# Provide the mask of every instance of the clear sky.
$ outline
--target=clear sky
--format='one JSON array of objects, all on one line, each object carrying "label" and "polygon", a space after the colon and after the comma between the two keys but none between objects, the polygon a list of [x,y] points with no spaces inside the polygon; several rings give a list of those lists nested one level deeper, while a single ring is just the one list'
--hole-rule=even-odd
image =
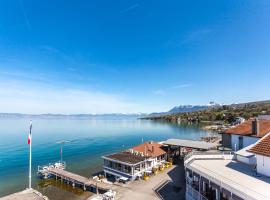
[{"label": "clear sky", "polygon": [[31,0],[1,0],[0,5],[0,112],[45,113],[103,113],[122,112],[127,113],[142,112],[165,111],[176,105],[187,104],[205,104],[211,101],[222,103],[244,102],[270,99],[270,0],[146,0],[142,1],[138,0],[72,0],[49,0],[43,1]]}]

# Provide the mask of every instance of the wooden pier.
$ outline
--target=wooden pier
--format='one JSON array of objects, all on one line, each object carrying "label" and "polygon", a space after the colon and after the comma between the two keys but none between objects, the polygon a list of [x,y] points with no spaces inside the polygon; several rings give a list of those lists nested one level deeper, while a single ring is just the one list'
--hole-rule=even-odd
[{"label": "wooden pier", "polygon": [[103,193],[108,191],[109,190],[115,190],[116,189],[114,185],[107,183],[97,181],[93,179],[87,178],[82,176],[65,170],[65,165],[64,165],[59,164],[60,167],[55,167],[55,165],[51,165],[44,167],[39,167],[38,172],[42,177],[47,178],[54,178],[57,180],[59,179],[64,182],[68,184],[70,184],[74,187],[80,187],[84,190],[86,190],[97,193]]},{"label": "wooden pier", "polygon": [[68,184],[71,183],[73,187],[77,186],[81,186],[84,190],[90,189],[92,191],[97,189],[104,192],[110,190],[112,185],[101,182],[95,181],[95,180],[84,177],[77,174],[72,173],[62,169],[51,169],[47,172],[49,173],[57,179],[61,179],[63,181],[67,182]]}]

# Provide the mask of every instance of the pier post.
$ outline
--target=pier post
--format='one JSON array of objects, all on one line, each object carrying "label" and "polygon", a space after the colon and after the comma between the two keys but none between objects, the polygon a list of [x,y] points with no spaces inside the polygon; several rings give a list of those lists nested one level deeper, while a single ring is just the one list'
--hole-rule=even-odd
[{"label": "pier post", "polygon": [[87,186],[83,185],[83,190],[86,191],[86,187]]},{"label": "pier post", "polygon": [[72,185],[73,189],[75,186],[75,182],[73,182]]},{"label": "pier post", "polygon": [[99,193],[98,188],[98,184],[96,182],[96,192],[97,196]]}]

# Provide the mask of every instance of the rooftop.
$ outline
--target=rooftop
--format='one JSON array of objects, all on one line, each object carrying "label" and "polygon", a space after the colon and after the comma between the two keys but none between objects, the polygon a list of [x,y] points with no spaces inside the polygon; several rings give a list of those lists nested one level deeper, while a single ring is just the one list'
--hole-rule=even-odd
[{"label": "rooftop", "polygon": [[132,148],[130,148],[134,151],[140,152],[147,156],[154,157],[156,157],[167,153],[162,149],[162,145],[158,143],[150,141],[151,142],[146,142]]},{"label": "rooftop", "polygon": [[102,157],[105,158],[111,159],[117,161],[119,161],[124,163],[131,164],[131,165],[139,163],[145,161],[145,159],[150,158],[146,156],[137,155],[132,153],[128,151],[122,151],[124,152],[120,152],[112,154],[105,156]]},{"label": "rooftop", "polygon": [[270,132],[270,120],[258,120],[259,128],[259,134],[253,134],[252,129],[252,120],[249,120],[229,129],[224,132],[227,134],[232,134],[241,135],[257,137],[262,137],[268,133]]},{"label": "rooftop", "polygon": [[263,176],[256,176],[253,169],[248,165],[229,159],[205,159],[199,158],[201,159],[194,159],[189,162],[186,166],[191,169],[208,179],[217,184],[228,190],[245,199],[250,199],[265,200],[270,199],[270,178]]},{"label": "rooftop", "polygon": [[217,144],[213,143],[206,142],[202,141],[189,140],[175,139],[169,139],[163,142],[163,144],[178,146],[184,147],[188,147],[198,149],[202,149],[207,150],[217,147]]},{"label": "rooftop", "polygon": [[255,153],[261,155],[270,157],[270,134],[267,135],[259,141],[251,148],[250,149],[249,151],[253,153]]}]

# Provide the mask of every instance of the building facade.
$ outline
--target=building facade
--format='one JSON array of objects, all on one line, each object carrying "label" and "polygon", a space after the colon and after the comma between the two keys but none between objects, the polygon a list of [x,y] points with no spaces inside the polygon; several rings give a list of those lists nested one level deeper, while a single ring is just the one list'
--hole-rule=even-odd
[{"label": "building facade", "polygon": [[237,151],[250,145],[255,143],[256,142],[261,138],[270,132],[270,120],[255,119],[251,119],[229,129],[222,133],[222,145],[225,147],[232,149],[233,151]]},{"label": "building facade", "polygon": [[104,161],[103,168],[105,176],[110,175],[116,178],[124,178],[132,181],[137,178],[142,176],[145,171],[151,173],[153,168],[162,165],[166,161],[167,155],[166,151],[163,150],[163,146],[161,144],[154,142],[147,142],[131,148],[125,151],[105,156],[102,157]]},{"label": "building facade", "polygon": [[149,159],[151,158],[149,157],[135,154],[129,151],[123,151],[125,152],[121,152],[104,156],[103,157],[104,162],[103,164],[103,168],[105,176],[110,175],[114,176],[116,178],[123,178],[127,179],[132,180],[139,176],[145,171],[151,167]]},{"label": "building facade", "polygon": [[270,133],[269,133],[258,142],[249,150],[250,152],[255,154],[256,156],[257,163],[256,168],[258,174],[262,174],[267,176],[270,177]]},{"label": "building facade", "polygon": [[254,144],[237,152],[229,154],[224,154],[224,152],[208,153],[199,154],[195,152],[190,154],[185,158],[186,184],[186,199],[189,200],[270,200],[270,133],[269,133]]}]

